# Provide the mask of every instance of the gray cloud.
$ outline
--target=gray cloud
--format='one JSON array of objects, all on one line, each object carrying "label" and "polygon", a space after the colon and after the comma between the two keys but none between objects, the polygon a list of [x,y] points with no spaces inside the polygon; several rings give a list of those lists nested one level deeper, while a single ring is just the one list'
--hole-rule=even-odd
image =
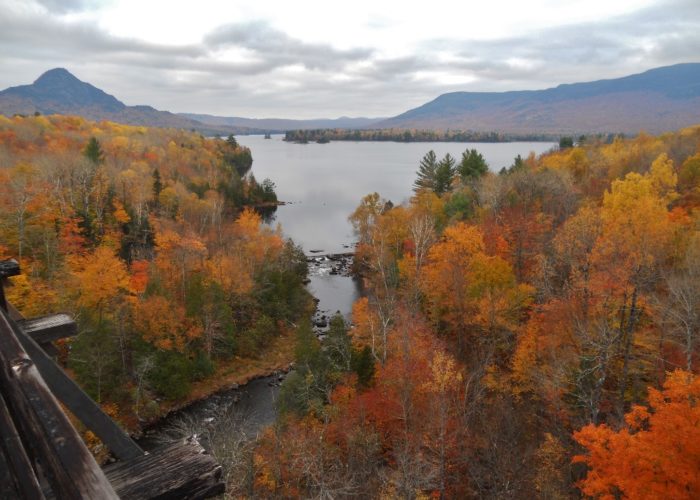
[{"label": "gray cloud", "polygon": [[349,50],[338,50],[327,44],[316,44],[303,42],[273,28],[263,21],[233,24],[221,26],[205,37],[204,44],[209,48],[214,50],[223,48],[234,47],[244,48],[267,60],[274,61],[277,66],[299,64],[310,69],[325,69],[342,67],[344,63],[363,60],[371,57],[373,50],[361,48]]},{"label": "gray cloud", "polygon": [[99,3],[92,0],[36,0],[38,4],[43,6],[50,12],[62,14],[72,12],[82,11]]},{"label": "gray cloud", "polygon": [[[694,0],[678,0],[671,2],[664,2],[628,15],[601,21],[546,29],[524,36],[504,38],[492,41],[442,39],[429,41],[423,46],[424,51],[450,50],[462,60],[453,66],[476,78],[476,82],[467,86],[482,90],[496,89],[539,88],[556,85],[561,82],[573,82],[615,77],[641,71],[655,66],[698,61],[700,49],[700,3]],[[530,65],[523,67],[513,60],[527,61]]]},{"label": "gray cloud", "polygon": [[[700,52],[700,1],[682,0],[660,3],[634,13],[594,23],[573,24],[495,40],[471,40],[460,35],[422,42],[410,56],[386,58],[370,47],[339,49],[330,44],[304,42],[276,29],[262,21],[222,25],[211,32],[200,42],[176,47],[113,36],[86,22],[68,22],[65,17],[40,15],[30,10],[5,8],[0,0],[0,88],[30,82],[44,71],[60,65],[129,104],[150,104],[160,109],[243,116],[312,117],[350,115],[389,116],[421,104],[444,92],[460,90],[491,91],[542,88],[564,83],[616,77],[667,64],[696,61]],[[44,7],[58,13],[87,8],[87,1],[42,0]],[[430,79],[430,75],[448,74],[470,83],[456,84]],[[238,60],[223,60],[220,55],[231,49],[239,50],[247,56]],[[437,54],[451,54],[446,63]]]}]

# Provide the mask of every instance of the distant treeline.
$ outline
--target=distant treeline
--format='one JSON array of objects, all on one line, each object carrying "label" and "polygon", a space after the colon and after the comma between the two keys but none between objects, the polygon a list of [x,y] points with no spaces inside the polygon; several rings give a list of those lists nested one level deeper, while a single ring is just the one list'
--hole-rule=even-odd
[{"label": "distant treeline", "polygon": [[285,141],[301,143],[316,142],[325,143],[333,140],[344,141],[384,141],[407,142],[493,142],[532,141],[559,141],[560,135],[537,133],[513,134],[490,132],[447,130],[388,129],[362,130],[336,129],[315,129],[313,130],[297,130],[287,131],[285,135]]}]

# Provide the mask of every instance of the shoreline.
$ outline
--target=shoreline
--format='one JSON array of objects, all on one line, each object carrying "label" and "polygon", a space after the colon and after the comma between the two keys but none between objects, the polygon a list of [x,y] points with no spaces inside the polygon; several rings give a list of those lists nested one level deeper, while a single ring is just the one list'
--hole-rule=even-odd
[{"label": "shoreline", "polygon": [[187,397],[178,401],[166,401],[158,402],[159,410],[156,416],[136,422],[136,429],[129,429],[130,436],[135,439],[142,439],[148,430],[158,427],[171,416],[216,395],[241,388],[255,380],[268,377],[278,373],[286,373],[293,367],[296,338],[292,331],[288,330],[273,341],[267,356],[256,359],[247,359],[235,358],[220,366],[213,375],[204,380],[192,384],[192,389]]},{"label": "shoreline", "polygon": [[[296,344],[296,337],[291,329],[286,329],[284,333],[275,339],[266,353],[257,359],[248,359],[234,358],[219,366],[214,374],[205,380],[193,383],[190,394],[182,400],[171,402],[165,401],[159,402],[159,411],[157,416],[137,422],[138,428],[129,434],[136,440],[148,437],[149,432],[160,428],[175,414],[193,409],[196,405],[216,396],[237,390],[245,390],[246,386],[254,381],[275,376],[283,377],[294,367],[294,352]],[[321,253],[304,256],[310,265],[329,267],[328,274],[346,276],[350,278],[349,267],[354,256],[354,251],[335,253]],[[321,339],[325,336],[332,311],[322,311],[318,309],[319,299],[314,296],[312,300],[313,308],[309,310],[309,317],[313,331]]]}]

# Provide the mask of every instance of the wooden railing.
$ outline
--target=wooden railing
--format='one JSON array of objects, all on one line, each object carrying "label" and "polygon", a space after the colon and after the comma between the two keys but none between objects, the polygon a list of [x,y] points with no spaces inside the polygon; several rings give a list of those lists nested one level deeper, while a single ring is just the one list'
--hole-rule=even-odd
[{"label": "wooden railing", "polygon": [[[25,320],[6,300],[3,288],[8,278],[19,274],[19,265],[14,261],[0,261],[0,498],[38,498],[55,497],[60,499],[161,498],[206,498],[222,493],[221,468],[194,438],[181,440],[148,455],[51,359],[56,350],[51,341],[77,334],[76,325],[68,315],[60,314]],[[120,461],[103,470],[98,465],[64,412],[59,401],[90,430],[94,432]]]}]

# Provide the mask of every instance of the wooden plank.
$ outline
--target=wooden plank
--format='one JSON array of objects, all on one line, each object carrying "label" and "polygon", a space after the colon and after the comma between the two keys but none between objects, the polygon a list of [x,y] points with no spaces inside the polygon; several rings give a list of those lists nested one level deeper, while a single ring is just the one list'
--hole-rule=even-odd
[{"label": "wooden plank", "polygon": [[55,362],[32,338],[20,331],[17,336],[23,348],[29,355],[53,393],[84,425],[96,434],[115,456],[123,460],[129,460],[143,455],[144,451],[107,415],[103,412],[99,405],[92,400]]},{"label": "wooden plank", "polygon": [[45,343],[39,344],[42,349],[47,355],[49,357],[53,359],[57,358],[58,357],[60,353],[58,349],[53,344],[49,342],[50,343]]},{"label": "wooden plank", "polygon": [[20,274],[20,268],[18,263],[15,259],[6,260],[0,261],[0,308],[7,310],[7,302],[5,296],[4,289],[4,285],[7,277],[15,276]]},{"label": "wooden plank", "polygon": [[16,322],[16,321],[24,319],[24,318],[19,312],[12,304],[8,302],[7,305],[6,311],[7,311],[9,317]]},{"label": "wooden plank", "polygon": [[44,499],[43,494],[31,462],[28,457],[5,402],[4,398],[0,394],[0,498],[31,498]]},{"label": "wooden plank", "polygon": [[74,320],[67,314],[60,313],[17,321],[18,325],[23,332],[40,344],[57,340],[64,338],[73,336],[77,334],[77,326]]},{"label": "wooden plank", "polygon": [[[27,497],[18,490],[16,479],[13,475],[7,458],[4,451],[0,449],[0,498],[7,499],[13,499]],[[42,498],[40,495],[36,498]]]},{"label": "wooden plank", "polygon": [[112,487],[64,413],[17,337],[21,332],[15,323],[9,319],[4,311],[0,310],[0,391],[5,399],[10,416],[15,424],[30,458],[41,463],[42,470],[46,475],[53,493],[60,499],[118,499]]},{"label": "wooden plank", "polygon": [[6,278],[19,275],[20,273],[20,267],[17,261],[13,259],[0,261],[0,278]]},{"label": "wooden plank", "polygon": [[21,498],[26,496],[18,490],[17,479],[13,474],[13,470],[11,467],[5,452],[0,447],[0,498],[9,499]]},{"label": "wooden plank", "polygon": [[225,486],[221,479],[222,473],[221,467],[211,455],[207,454],[195,437],[190,437],[154,450],[151,454],[126,462],[118,462],[105,467],[105,474],[122,500],[137,499],[198,499],[209,498],[224,493]]}]

